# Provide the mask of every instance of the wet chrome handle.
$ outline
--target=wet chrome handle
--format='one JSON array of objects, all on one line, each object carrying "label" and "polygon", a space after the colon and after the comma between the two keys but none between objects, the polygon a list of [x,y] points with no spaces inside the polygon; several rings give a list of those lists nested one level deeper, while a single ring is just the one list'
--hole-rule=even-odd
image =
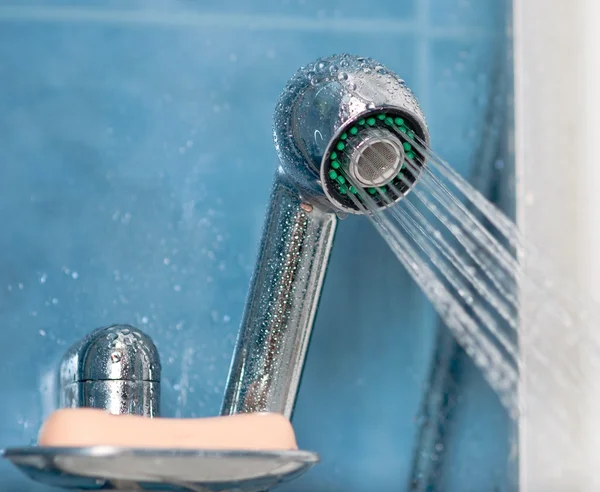
[{"label": "wet chrome handle", "polygon": [[290,419],[294,406],[303,367],[337,224],[337,216],[303,201],[297,187],[289,181],[283,172],[277,171],[272,191],[257,262],[227,382],[221,414],[264,411],[281,413]]}]

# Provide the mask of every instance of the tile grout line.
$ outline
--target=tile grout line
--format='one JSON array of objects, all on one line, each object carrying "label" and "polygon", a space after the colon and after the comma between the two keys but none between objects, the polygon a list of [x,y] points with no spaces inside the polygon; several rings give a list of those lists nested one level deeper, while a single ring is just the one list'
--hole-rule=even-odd
[{"label": "tile grout line", "polygon": [[417,45],[416,49],[417,55],[417,85],[419,93],[417,95],[420,105],[426,115],[429,107],[430,93],[430,44],[433,37],[428,35],[431,31],[430,22],[430,7],[429,0],[418,0],[417,5],[418,5],[416,22],[417,28]]},{"label": "tile grout line", "polygon": [[[173,27],[181,27],[230,28],[263,31],[297,31],[343,33],[383,33],[399,35],[423,36],[430,39],[489,38],[493,36],[481,29],[434,28],[424,24],[420,29],[411,21],[391,21],[387,19],[364,19],[352,18],[335,20],[283,15],[229,14],[199,13],[184,11],[178,13],[154,11],[108,9],[87,7],[76,7],[14,6],[0,7],[0,22],[79,23]],[[420,0],[419,5],[426,5],[418,10],[429,11],[428,0]]]}]

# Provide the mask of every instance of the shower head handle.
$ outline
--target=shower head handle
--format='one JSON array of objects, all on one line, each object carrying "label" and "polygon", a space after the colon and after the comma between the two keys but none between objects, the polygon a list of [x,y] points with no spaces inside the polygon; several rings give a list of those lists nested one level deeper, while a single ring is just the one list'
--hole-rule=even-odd
[{"label": "shower head handle", "polygon": [[337,215],[305,201],[287,175],[279,168],[275,176],[257,261],[229,374],[221,414],[226,415],[243,412],[277,412],[291,418],[318,303],[337,224]]},{"label": "shower head handle", "polygon": [[[409,146],[406,138],[418,138],[427,145],[429,136],[423,115],[414,96],[398,76],[374,60],[348,55],[339,55],[320,59],[300,69],[289,81],[277,103],[274,118],[274,139],[280,162],[269,204],[257,261],[228,378],[221,414],[262,411],[279,412],[291,417],[333,241],[338,214],[361,214],[364,209],[357,206],[360,197],[356,185],[370,192],[371,211],[393,205],[408,192],[418,177],[406,171],[405,160],[411,158],[411,169],[423,167],[424,156]],[[353,178],[349,184],[344,173]]]}]

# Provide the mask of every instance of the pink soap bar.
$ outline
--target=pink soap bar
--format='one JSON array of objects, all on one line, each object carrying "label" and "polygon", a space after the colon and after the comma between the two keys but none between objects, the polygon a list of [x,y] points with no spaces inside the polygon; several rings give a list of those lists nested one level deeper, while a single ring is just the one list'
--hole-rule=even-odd
[{"label": "pink soap bar", "polygon": [[189,419],[152,418],[130,415],[112,415],[100,409],[77,408],[59,410],[50,415],[40,430],[38,441],[39,446],[69,447],[112,446],[117,447],[140,448],[226,450],[296,450],[297,446],[294,432],[289,420],[280,414],[268,413],[249,413],[220,417]]}]

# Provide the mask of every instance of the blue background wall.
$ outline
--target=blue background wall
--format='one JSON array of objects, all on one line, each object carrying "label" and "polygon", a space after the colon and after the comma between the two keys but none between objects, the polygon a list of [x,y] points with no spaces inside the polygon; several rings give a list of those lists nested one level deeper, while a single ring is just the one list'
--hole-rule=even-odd
[{"label": "blue background wall", "polygon": [[[0,447],[32,444],[43,419],[53,408],[55,365],[68,346],[93,328],[121,321],[141,327],[156,340],[163,362],[163,413],[167,416],[199,417],[217,414],[249,282],[276,159],[271,137],[271,115],[280,90],[297,68],[319,56],[346,51],[376,58],[404,77],[416,93],[429,120],[434,148],[465,176],[485,174],[482,187],[493,181],[510,184],[511,174],[503,169],[502,144],[491,159],[479,159],[481,145],[489,136],[489,110],[507,100],[495,83],[507,73],[509,0],[400,0],[379,2],[324,0],[75,1],[0,2],[0,348]],[[301,480],[286,486],[288,491],[408,491],[419,430],[425,422],[421,411],[432,365],[438,322],[428,302],[365,219],[351,218],[341,224],[307,362],[294,420],[300,446],[321,453],[322,463]],[[430,459],[440,461],[436,490],[468,492],[511,490],[514,471],[509,458],[512,426],[496,397],[458,350],[450,379],[454,386],[441,440]],[[0,490],[42,490],[0,462]],[[492,123],[506,134],[510,123],[505,119]]]}]

